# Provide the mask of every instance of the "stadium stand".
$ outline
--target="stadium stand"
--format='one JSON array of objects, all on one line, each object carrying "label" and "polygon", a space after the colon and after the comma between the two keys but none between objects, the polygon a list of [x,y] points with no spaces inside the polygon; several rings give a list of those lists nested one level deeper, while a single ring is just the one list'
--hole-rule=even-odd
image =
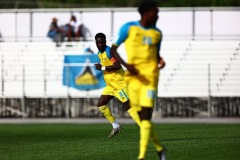
[{"label": "stadium stand", "polygon": [[[161,99],[161,106],[166,103],[165,108],[160,106],[157,110],[161,108],[166,112],[171,109],[167,104],[173,98],[195,98],[193,104],[186,105],[184,100],[175,103],[183,105],[188,111],[201,112],[201,107],[195,104],[202,106],[205,114],[209,111],[207,102],[209,97],[240,97],[240,54],[239,56],[240,45],[240,41],[187,41],[163,41],[162,45],[161,54],[165,58],[167,65],[161,72],[158,97]],[[74,42],[70,43],[64,42],[60,47],[56,47],[55,43],[49,42],[2,42],[0,45],[0,62],[1,60],[0,70],[1,86],[0,84],[1,94],[0,92],[1,99],[8,98],[17,98],[17,104],[26,103],[21,99],[26,98],[35,99],[44,98],[48,101],[61,101],[61,98],[65,99],[70,97],[76,99],[70,105],[84,103],[91,103],[89,98],[98,98],[102,90],[86,91],[80,91],[68,88],[62,85],[63,60],[65,54],[81,54],[84,50],[84,46],[90,46],[96,53],[96,48],[94,42]],[[70,116],[79,116],[78,112],[81,110],[85,115],[89,112],[95,112],[94,107],[90,107],[79,109],[79,107],[71,107],[70,111],[66,109],[67,101],[63,103],[57,103],[58,105],[51,105],[56,108],[51,110],[56,110],[50,116],[62,115],[63,110],[67,111],[63,115],[73,114]],[[49,112],[49,108],[45,108],[42,112],[38,113],[29,107],[20,110],[28,110],[28,115],[39,114],[36,116],[41,116]],[[17,109],[14,109],[14,105],[4,105],[8,107],[8,112],[14,113],[14,115],[25,116],[25,112],[21,112]],[[123,46],[118,49],[125,60],[126,58],[124,48]],[[236,104],[237,113],[239,116],[239,104]],[[212,102],[214,106],[218,106],[219,102]],[[186,113],[182,114],[177,108],[178,115],[185,115]],[[34,102],[28,102],[29,106]],[[239,98],[236,102],[239,103]],[[196,106],[191,108],[191,105]]]}]

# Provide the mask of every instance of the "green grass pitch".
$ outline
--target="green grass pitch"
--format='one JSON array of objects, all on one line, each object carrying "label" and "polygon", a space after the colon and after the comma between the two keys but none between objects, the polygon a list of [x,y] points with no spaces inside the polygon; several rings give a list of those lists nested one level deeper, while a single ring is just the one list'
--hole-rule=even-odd
[{"label": "green grass pitch", "polygon": [[[111,124],[0,124],[0,159],[3,160],[137,160],[139,137],[139,129],[137,125],[133,124],[122,124],[123,131],[111,139],[106,139],[111,129]],[[167,160],[240,160],[240,124],[153,124],[162,142],[167,147]],[[146,160],[158,160],[152,143],[150,143],[146,157]]]}]

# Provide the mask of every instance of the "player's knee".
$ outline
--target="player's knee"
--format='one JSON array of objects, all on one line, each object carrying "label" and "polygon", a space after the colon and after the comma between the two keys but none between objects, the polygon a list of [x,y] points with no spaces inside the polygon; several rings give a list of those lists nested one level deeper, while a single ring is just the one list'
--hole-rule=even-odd
[{"label": "player's knee", "polygon": [[142,121],[143,120],[151,120],[152,117],[152,113],[153,109],[151,108],[146,107],[142,107],[140,113],[139,111],[139,115]]},{"label": "player's knee", "polygon": [[123,106],[126,111],[127,111],[131,108],[130,107],[129,101],[127,101],[123,103]]},{"label": "player's knee", "polygon": [[148,129],[146,128],[151,128],[152,126],[152,122],[149,120],[142,120],[141,123],[141,127],[145,128]]},{"label": "player's knee", "polygon": [[104,104],[103,106],[99,106],[100,111],[103,112],[105,112],[103,111],[107,108],[106,107]]},{"label": "player's knee", "polygon": [[100,103],[99,104],[98,102],[97,107],[101,108],[99,107],[104,106]]},{"label": "player's knee", "polygon": [[97,104],[98,108],[99,107],[106,105],[106,103],[102,100],[100,100]]}]

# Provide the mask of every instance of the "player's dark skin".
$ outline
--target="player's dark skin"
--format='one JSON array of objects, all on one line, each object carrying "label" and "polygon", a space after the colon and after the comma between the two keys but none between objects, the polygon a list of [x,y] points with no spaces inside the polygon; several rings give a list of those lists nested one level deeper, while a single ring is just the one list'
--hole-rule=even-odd
[{"label": "player's dark skin", "polygon": [[[101,95],[99,100],[97,106],[100,107],[107,104],[110,100],[114,98],[114,96],[106,95]],[[97,38],[95,42],[97,47],[100,52],[104,52],[106,47],[106,40],[103,38]],[[108,66],[104,69],[107,71],[112,71],[120,69],[121,67],[120,63],[117,61],[115,61],[113,65],[109,66]],[[129,101],[127,101],[123,103],[123,106],[126,111],[128,111],[130,108]],[[94,65],[97,70],[101,70],[102,65],[99,63],[98,63]]]},{"label": "player's dark skin", "polygon": [[[142,15],[141,16],[140,24],[145,27],[147,28],[148,27],[156,25],[156,23],[158,19],[158,8],[155,7],[146,12]],[[113,45],[111,49],[111,52],[116,59],[118,59],[121,64],[126,67],[130,74],[134,75],[138,75],[139,71],[134,67],[134,65],[126,63],[120,56],[117,51],[117,47]],[[138,113],[140,117],[141,120],[151,120],[152,116],[153,108],[145,107],[147,106],[141,106],[142,110],[139,112]],[[158,59],[155,60],[160,64],[159,69],[166,67],[165,66],[165,62],[162,57],[159,56]]]}]

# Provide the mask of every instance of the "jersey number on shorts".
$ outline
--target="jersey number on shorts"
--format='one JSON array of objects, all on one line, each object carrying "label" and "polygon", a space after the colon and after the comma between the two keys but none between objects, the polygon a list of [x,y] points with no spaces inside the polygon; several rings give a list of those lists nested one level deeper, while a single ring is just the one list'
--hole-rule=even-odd
[{"label": "jersey number on shorts", "polygon": [[148,98],[154,99],[156,95],[155,94],[155,90],[148,90],[147,95]]}]

